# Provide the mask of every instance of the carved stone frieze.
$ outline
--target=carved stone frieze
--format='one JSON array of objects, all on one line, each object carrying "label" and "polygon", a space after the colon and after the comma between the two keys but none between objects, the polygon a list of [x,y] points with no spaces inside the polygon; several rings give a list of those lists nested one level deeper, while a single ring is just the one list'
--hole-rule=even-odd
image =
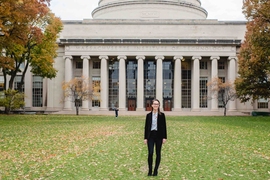
[{"label": "carved stone frieze", "polygon": [[143,45],[136,45],[132,46],[128,45],[127,46],[121,45],[69,45],[65,46],[65,52],[117,52],[115,51],[124,52],[122,51],[129,52],[134,52],[142,51],[140,52],[156,51],[161,52],[159,51],[178,52],[225,52],[223,51],[230,52],[236,52],[236,48],[232,46],[221,46],[223,45],[217,46],[210,46],[200,45],[194,46],[190,45],[172,46],[167,46]]}]

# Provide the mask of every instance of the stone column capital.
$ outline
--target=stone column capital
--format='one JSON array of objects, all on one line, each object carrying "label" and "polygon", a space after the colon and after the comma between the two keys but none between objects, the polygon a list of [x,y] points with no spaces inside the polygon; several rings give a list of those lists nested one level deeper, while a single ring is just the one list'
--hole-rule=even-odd
[{"label": "stone column capital", "polygon": [[173,60],[174,58],[174,60],[178,60],[178,59],[182,61],[183,60],[184,60],[183,56],[174,56]]},{"label": "stone column capital", "polygon": [[137,58],[135,59],[139,60],[140,59],[145,60],[145,56],[140,55],[135,57]]},{"label": "stone column capital", "polygon": [[87,59],[88,60],[92,58],[89,56],[84,56],[86,55],[82,56],[81,55],[81,59]]},{"label": "stone column capital", "polygon": [[211,55],[210,60],[219,60],[221,58],[218,56],[212,56]]},{"label": "stone column capital", "polygon": [[127,56],[120,55],[122,56],[118,56],[117,59],[120,60],[122,59],[125,60],[127,59]]},{"label": "stone column capital", "polygon": [[103,59],[108,60],[109,58],[109,57],[105,55],[101,55],[100,57],[99,55],[99,59]]},{"label": "stone column capital", "polygon": [[68,59],[71,60],[74,58],[71,56],[63,56],[64,60]]},{"label": "stone column capital", "polygon": [[201,60],[203,58],[200,56],[194,56],[193,55],[192,60]]},{"label": "stone column capital", "polygon": [[161,59],[159,60],[164,60],[164,56],[158,55],[160,56],[155,56],[155,59],[157,60]]},{"label": "stone column capital", "polygon": [[239,59],[235,56],[232,56],[228,57],[229,62],[230,61],[233,60],[237,61]]}]

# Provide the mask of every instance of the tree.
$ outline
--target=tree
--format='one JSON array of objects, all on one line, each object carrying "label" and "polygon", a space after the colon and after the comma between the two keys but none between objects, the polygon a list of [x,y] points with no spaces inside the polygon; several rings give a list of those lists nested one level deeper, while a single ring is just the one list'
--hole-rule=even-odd
[{"label": "tree", "polygon": [[6,113],[9,114],[11,110],[19,109],[20,108],[24,107],[25,104],[24,99],[24,94],[16,91],[17,90],[13,90],[9,89],[4,92],[5,96],[4,97],[0,97],[0,106],[2,106],[6,107]]},{"label": "tree", "polygon": [[71,100],[74,104],[76,108],[76,115],[79,115],[79,108],[82,104],[83,101],[88,100],[95,98],[99,98],[99,96],[100,84],[97,82],[93,82],[93,84],[90,83],[89,79],[84,77],[79,77],[81,78],[75,78],[71,80],[68,82],[63,82],[62,87],[62,88],[64,91],[64,96],[65,100]]},{"label": "tree", "polygon": [[57,70],[53,67],[54,59],[57,55],[56,51],[58,50],[57,41],[58,35],[62,29],[62,23],[60,19],[54,16],[54,14],[50,12],[49,5],[50,0],[20,0],[16,1],[12,0],[2,0],[0,3],[0,49],[3,51],[0,54],[0,67],[2,70],[4,78],[4,90],[13,89],[15,77],[20,73],[21,80],[20,81],[18,89],[21,93],[23,89],[25,75],[30,65],[33,74],[46,78],[56,78]]},{"label": "tree", "polygon": [[[62,29],[62,25],[61,20],[52,14],[48,6],[49,1],[41,0],[21,0],[19,1],[5,0],[1,2],[0,15],[0,19],[2,34],[0,42],[0,48],[5,50],[4,52],[0,57],[5,83],[9,89],[13,88],[14,79],[19,72],[22,72],[21,80],[21,84],[23,87],[25,74],[29,66],[31,66],[31,72],[42,77],[52,78],[56,76],[57,71],[53,66],[54,59],[57,55],[56,51],[58,47],[56,42],[58,35]],[[6,82],[8,74],[10,77],[9,83]],[[20,86],[19,88],[20,92],[22,90]]]},{"label": "tree", "polygon": [[266,99],[270,97],[270,46],[270,2],[269,0],[244,0],[243,11],[248,21],[247,24],[247,30],[245,36],[245,40],[242,45],[240,49],[239,60],[239,77],[235,80],[235,85],[238,97],[242,102],[253,101],[262,98]]},{"label": "tree", "polygon": [[210,87],[210,91],[212,96],[209,98],[211,99],[213,98],[220,99],[224,108],[224,116],[226,116],[227,109],[227,105],[229,101],[234,101],[237,96],[236,97],[236,92],[234,87],[234,83],[230,82],[222,82],[224,81],[220,78],[216,77],[211,80],[211,81],[207,83],[207,86]]}]

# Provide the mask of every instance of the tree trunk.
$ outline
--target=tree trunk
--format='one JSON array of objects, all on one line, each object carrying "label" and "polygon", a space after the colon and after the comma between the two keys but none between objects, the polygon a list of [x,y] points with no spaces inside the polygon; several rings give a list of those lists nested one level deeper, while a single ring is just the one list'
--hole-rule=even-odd
[{"label": "tree trunk", "polygon": [[227,109],[225,105],[224,110],[224,116],[226,116],[226,113]]},{"label": "tree trunk", "polygon": [[8,86],[8,89],[14,89],[13,86],[14,80],[16,75],[15,73],[15,76],[13,72],[12,75],[11,74]]},{"label": "tree trunk", "polygon": [[[11,109],[10,106],[9,104],[9,106],[5,106],[5,110],[4,108],[5,114],[10,114]],[[8,94],[9,93],[5,93],[5,98],[7,98]]]},{"label": "tree trunk", "polygon": [[19,82],[18,90],[19,92],[23,92],[24,82],[25,77],[29,64],[28,60],[26,64],[26,65],[22,74],[20,84]]},{"label": "tree trunk", "polygon": [[76,105],[76,115],[79,115],[79,107],[80,106]]},{"label": "tree trunk", "polygon": [[10,108],[9,107],[5,107],[5,108],[4,112],[5,110],[5,114],[10,114]]},{"label": "tree trunk", "polygon": [[3,72],[4,78],[4,85],[3,89],[6,90],[7,90],[7,74],[5,70],[1,71]]}]

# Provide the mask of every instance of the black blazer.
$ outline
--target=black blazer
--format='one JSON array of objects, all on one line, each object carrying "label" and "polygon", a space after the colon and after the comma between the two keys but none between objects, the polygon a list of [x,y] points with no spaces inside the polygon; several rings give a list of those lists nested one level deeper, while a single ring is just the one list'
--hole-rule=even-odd
[{"label": "black blazer", "polygon": [[[167,139],[167,133],[166,122],[166,118],[164,113],[160,113],[159,115],[158,113],[157,122],[157,134],[158,138],[163,139]],[[152,112],[151,112],[146,115],[145,125],[144,138],[145,139],[149,139],[151,131],[152,119]]]}]

